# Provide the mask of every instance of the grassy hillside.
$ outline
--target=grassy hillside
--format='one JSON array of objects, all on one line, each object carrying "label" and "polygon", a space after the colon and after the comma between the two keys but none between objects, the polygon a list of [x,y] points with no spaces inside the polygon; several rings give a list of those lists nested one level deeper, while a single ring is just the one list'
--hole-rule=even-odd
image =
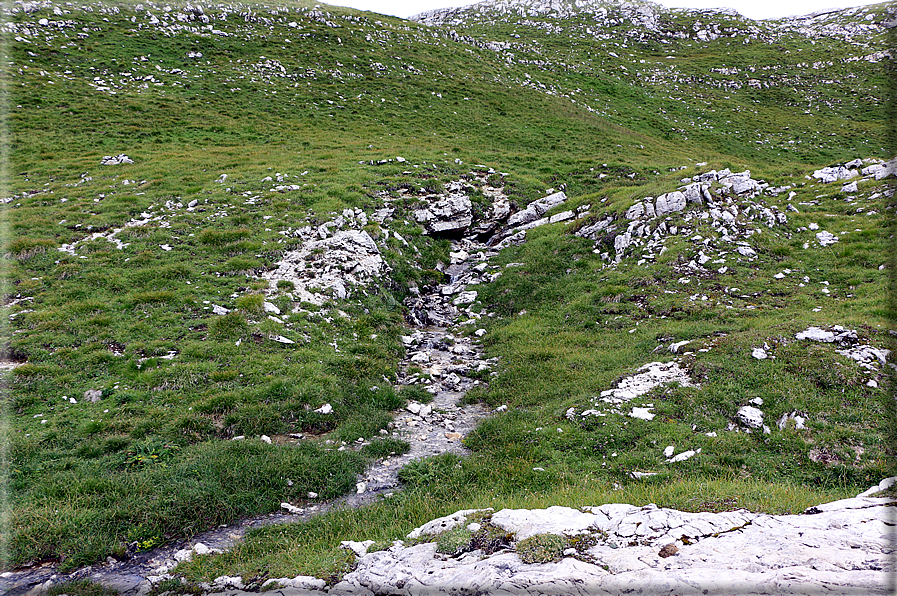
[{"label": "grassy hillside", "polygon": [[[860,343],[886,347],[888,181],[863,178],[856,193],[806,177],[818,168],[861,158],[889,159],[883,28],[851,36],[804,24],[758,24],[730,15],[665,11],[656,30],[602,22],[589,14],[496,17],[485,10],[452,25],[426,25],[358,11],[300,2],[206,6],[202,12],[172,5],[8,6],[3,31],[7,147],[3,308],[5,361],[18,365],[5,375],[7,509],[3,568],[54,560],[65,570],[157,545],[318,493],[325,500],[354,489],[356,475],[377,453],[334,449],[339,442],[377,436],[409,396],[395,384],[409,287],[439,279],[438,264],[449,262],[449,242],[425,234],[413,217],[420,195],[472,172],[500,171],[503,190],[519,208],[564,183],[570,208],[589,205],[589,221],[538,228],[497,258],[505,274],[479,289],[487,324],[482,346],[500,362],[488,385],[467,398],[509,407],[465,439],[471,458],[436,457],[408,467],[405,492],[369,510],[330,515],[296,527],[266,530],[233,554],[198,560],[188,572],[194,580],[225,572],[263,578],[307,572],[335,578],[346,563],[339,539],[398,538],[421,521],[468,506],[525,506],[626,501],[699,510],[732,507],[791,513],[828,499],[852,495],[892,472],[890,413],[882,370],[868,371],[830,345],[795,341],[794,335],[812,325],[856,330]],[[574,235],[577,229],[676,188],[709,169],[745,170],[786,192],[760,195],[753,202],[787,212],[787,222],[770,228],[750,221],[752,261],[731,253],[711,274],[685,277],[712,231],[687,210],[670,223],[684,229],[652,263],[627,253],[613,266],[599,255],[614,248]],[[373,213],[387,204],[394,209],[390,224],[366,223],[392,273],[374,283],[316,305],[298,300],[287,283],[272,290],[263,275],[303,242],[295,230],[328,222],[348,208]],[[692,341],[681,362],[697,386],[664,386],[632,405],[654,404],[652,422],[617,412],[602,418],[567,417],[649,361],[674,359],[668,344]],[[808,423],[766,434],[727,431],[739,408],[760,397],[769,423],[798,411]],[[876,23],[885,18],[883,5],[839,16],[839,23]],[[670,466],[660,454],[666,445],[702,450],[701,456]],[[719,23],[717,39],[698,39],[699,21]],[[811,223],[838,236],[839,243],[821,247]],[[756,360],[750,352],[763,344],[776,359]],[[101,165],[102,159],[124,153],[133,163]],[[657,473],[637,481],[631,471]]]}]

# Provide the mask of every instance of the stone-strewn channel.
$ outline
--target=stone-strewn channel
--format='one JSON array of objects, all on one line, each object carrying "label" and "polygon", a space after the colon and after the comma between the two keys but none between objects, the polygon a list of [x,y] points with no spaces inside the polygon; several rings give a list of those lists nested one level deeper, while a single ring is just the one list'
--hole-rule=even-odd
[{"label": "stone-strewn channel", "polygon": [[[803,594],[826,590],[833,593],[890,594],[886,582],[894,576],[894,500],[869,496],[893,483],[891,479],[857,497],[810,508],[802,515],[772,516],[743,510],[721,513],[688,513],[648,506],[609,504],[577,509],[554,507],[543,510],[462,511],[419,528],[408,539],[460,526],[474,534],[490,527],[511,538],[488,552],[473,547],[451,554],[437,553],[435,543],[405,544],[400,541],[387,550],[366,554],[369,543],[346,543],[358,556],[356,569],[330,589],[313,577],[281,578],[266,586],[281,594],[361,595],[390,594],[616,594],[624,592],[651,594]],[[473,338],[484,335],[478,320],[490,316],[477,305],[476,287],[503,274],[490,260],[507,243],[524,241],[529,228],[587,218],[590,206],[546,215],[567,200],[563,192],[552,193],[515,212],[504,193],[478,177],[484,195],[492,201],[491,213],[478,222],[463,183],[446,184],[446,193],[422,198],[430,206],[415,211],[415,219],[431,234],[452,235],[451,264],[442,267],[443,283],[417,288],[405,302],[409,327],[402,339],[407,351],[398,376],[398,385],[419,385],[433,398],[414,402],[398,413],[386,434],[408,441],[410,452],[376,461],[357,480],[357,492],[334,501],[300,508],[284,502],[284,513],[259,516],[121,561],[113,560],[66,575],[55,575],[52,564],[0,576],[0,588],[11,594],[36,594],[57,582],[87,578],[131,595],[144,594],[179,562],[193,555],[230,548],[251,527],[304,520],[330,509],[365,505],[399,487],[398,471],[412,460],[441,453],[465,453],[461,440],[488,411],[484,406],[458,404],[496,362],[484,360]],[[265,278],[294,280],[299,298],[315,301],[320,291],[347,298],[353,286],[387,271],[374,241],[356,230],[367,222],[367,214],[346,211],[329,225],[295,231],[304,245]],[[625,218],[634,220],[624,233],[613,215],[579,230],[579,236],[618,232],[612,241],[618,258],[641,237],[642,213],[630,208]],[[525,540],[538,535],[562,536],[571,545],[545,562],[527,562]],[[566,416],[602,415],[593,408],[600,402],[619,405],[638,393],[632,381],[605,392],[582,412],[572,407]],[[206,589],[230,596],[245,595],[242,578],[221,577]],[[870,346],[861,346],[845,355],[863,362],[884,358]],[[825,330],[816,329],[807,339],[830,341]],[[652,417],[649,406],[633,409],[630,416]],[[649,363],[647,375],[662,381],[656,368],[668,365]],[[316,262],[309,247],[323,249],[327,257]],[[387,207],[370,217],[385,226]],[[675,462],[699,452],[687,451],[667,461]],[[685,194],[681,194],[673,212],[685,208]],[[366,442],[338,447],[357,450]],[[754,358],[766,357],[766,351],[757,349]],[[651,204],[655,216],[662,200]],[[738,253],[749,258],[748,246]],[[746,406],[739,411],[761,412]],[[696,194],[695,204],[707,198]],[[682,344],[672,344],[674,354]]]},{"label": "stone-strewn channel", "polygon": [[[404,340],[407,357],[401,364],[399,385],[420,384],[433,397],[430,403],[413,402],[395,416],[390,435],[407,441],[411,447],[408,453],[378,460],[359,476],[356,493],[333,501],[304,508],[288,507],[287,512],[254,517],[232,525],[205,532],[188,541],[180,541],[148,552],[136,553],[129,560],[119,561],[109,558],[106,563],[87,567],[68,574],[57,574],[52,563],[22,571],[0,574],[0,589],[11,595],[36,595],[54,584],[77,579],[89,579],[129,595],[145,594],[157,582],[165,579],[176,564],[193,554],[227,549],[240,540],[248,529],[276,523],[298,522],[335,508],[360,506],[370,503],[399,486],[398,471],[412,460],[447,452],[462,454],[466,451],[461,440],[489,411],[484,406],[476,404],[462,406],[458,403],[468,390],[481,382],[467,376],[471,371],[484,372],[495,363],[482,360],[478,346],[468,336],[451,332],[450,328],[464,319],[475,323],[480,314],[470,308],[474,294],[462,292],[467,283],[479,283],[489,258],[497,253],[467,238],[452,243],[453,263],[445,269],[445,283],[418,290],[418,294],[407,300],[409,328]],[[344,447],[360,448],[364,443]]]}]

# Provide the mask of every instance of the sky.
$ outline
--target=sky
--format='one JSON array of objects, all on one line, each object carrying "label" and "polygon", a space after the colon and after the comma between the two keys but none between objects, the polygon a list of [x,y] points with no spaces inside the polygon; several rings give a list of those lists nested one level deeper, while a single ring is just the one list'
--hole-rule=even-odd
[{"label": "sky", "polygon": [[[659,3],[669,7],[708,8],[733,8],[743,15],[753,19],[764,19],[807,14],[821,10],[835,8],[845,8],[878,3],[879,0],[661,0]],[[478,0],[331,0],[324,3],[343,6],[406,18],[413,15],[431,9],[470,5]]]}]

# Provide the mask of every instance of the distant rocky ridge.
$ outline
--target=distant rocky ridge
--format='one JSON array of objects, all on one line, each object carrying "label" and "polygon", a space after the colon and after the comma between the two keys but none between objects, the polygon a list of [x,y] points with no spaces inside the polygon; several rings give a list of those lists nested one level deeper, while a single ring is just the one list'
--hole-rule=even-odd
[{"label": "distant rocky ridge", "polygon": [[[767,35],[773,31],[795,33],[811,38],[830,37],[853,39],[897,24],[894,18],[877,19],[870,14],[871,7],[859,7],[840,10],[824,10],[805,15],[765,21],[754,21],[729,8],[700,9],[668,8],[647,0],[625,0],[621,2],[610,0],[486,0],[470,5],[429,10],[408,18],[427,25],[456,26],[489,18],[514,17],[526,18],[531,17],[567,19],[587,14],[592,25],[602,27],[631,27],[638,30],[670,37],[685,38],[691,37],[703,41],[744,34],[755,37]],[[670,25],[667,15],[688,13],[702,17],[705,22],[698,21],[691,30],[677,30]],[[858,14],[865,17],[863,22],[852,19]]]}]

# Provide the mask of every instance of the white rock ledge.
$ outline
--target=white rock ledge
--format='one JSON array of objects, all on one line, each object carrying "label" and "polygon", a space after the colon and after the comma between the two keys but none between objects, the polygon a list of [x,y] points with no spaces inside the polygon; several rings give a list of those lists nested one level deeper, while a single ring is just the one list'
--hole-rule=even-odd
[{"label": "white rock ledge", "polygon": [[[887,479],[859,496],[816,506],[799,515],[766,515],[742,510],[719,513],[690,513],[648,505],[609,504],[577,509],[554,507],[542,510],[503,510],[493,513],[490,522],[515,535],[515,542],[540,533],[563,534],[591,533],[599,542],[577,557],[572,555],[553,563],[525,564],[511,548],[487,557],[477,550],[455,558],[437,553],[434,541],[407,547],[398,541],[389,549],[359,556],[356,569],[330,589],[316,589],[304,581],[301,589],[279,579],[281,595],[308,594],[343,596],[468,594],[473,595],[573,595],[592,596],[630,594],[656,595],[802,595],[818,594],[861,595],[890,594],[897,570],[895,559],[895,499],[866,496],[893,484],[897,479]],[[434,534],[464,522],[472,509],[434,520],[409,535]],[[679,548],[672,556],[660,557],[659,550],[670,543]],[[233,596],[241,592],[231,589],[218,593]]]}]

